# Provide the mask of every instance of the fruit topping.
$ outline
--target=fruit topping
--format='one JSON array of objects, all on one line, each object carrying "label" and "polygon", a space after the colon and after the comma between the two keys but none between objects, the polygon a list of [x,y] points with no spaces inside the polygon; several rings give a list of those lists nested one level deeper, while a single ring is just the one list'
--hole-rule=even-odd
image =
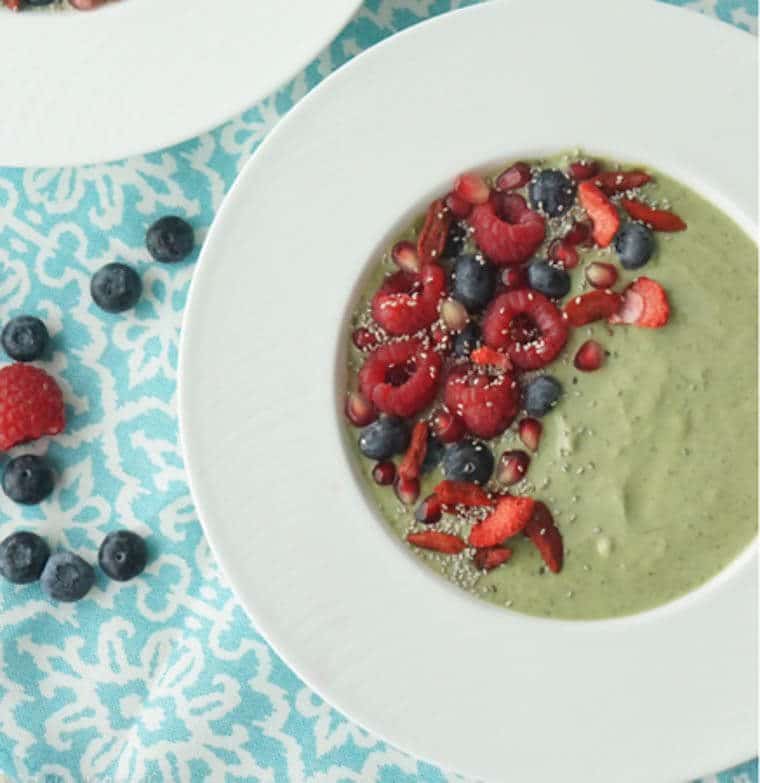
[{"label": "fruit topping", "polygon": [[349,421],[356,427],[364,427],[374,421],[377,417],[377,413],[369,401],[359,392],[353,391],[348,393],[345,408],[345,414]]},{"label": "fruit topping", "polygon": [[441,519],[443,511],[442,502],[436,494],[432,494],[421,502],[415,511],[415,520],[421,523],[430,525],[435,524]]},{"label": "fruit topping", "polygon": [[372,348],[374,348],[377,343],[377,337],[368,329],[361,327],[354,330],[352,334],[352,341],[355,347],[362,351],[366,351]]},{"label": "fruit topping", "polygon": [[428,435],[425,457],[420,468],[420,474],[425,475],[429,473],[439,466],[442,460],[445,449],[444,444],[430,431]]},{"label": "fruit topping", "polygon": [[439,265],[429,264],[418,275],[400,271],[388,276],[372,300],[372,313],[375,320],[391,335],[406,335],[415,333],[427,327],[435,321],[438,315],[438,306],[445,289],[445,275]]},{"label": "fruit topping", "polygon": [[472,352],[482,344],[481,328],[475,323],[468,323],[454,339],[453,349],[455,356],[462,358],[466,358],[470,356]]},{"label": "fruit topping", "polygon": [[403,419],[392,416],[384,416],[363,429],[359,436],[358,445],[361,452],[365,457],[375,460],[386,460],[395,455],[402,453],[407,449],[410,439],[410,434],[408,425]]},{"label": "fruit topping", "polygon": [[453,370],[447,380],[444,395],[446,407],[461,418],[470,434],[485,439],[489,439],[502,433],[514,419],[519,410],[519,391],[516,383],[511,375],[503,373],[493,375],[482,373],[475,373],[463,368]]},{"label": "fruit topping", "polygon": [[509,560],[513,553],[511,549],[501,546],[496,546],[480,549],[476,552],[473,559],[475,567],[479,570],[488,572],[503,564]]},{"label": "fruit topping", "polygon": [[419,274],[421,267],[420,261],[417,252],[417,248],[415,244],[406,240],[396,242],[391,251],[391,257],[393,261],[400,270],[412,274]]},{"label": "fruit topping", "polygon": [[623,225],[617,233],[614,240],[614,247],[620,260],[621,265],[626,269],[637,269],[645,265],[650,259],[654,250],[654,237],[652,231],[642,223],[630,222]]},{"label": "fruit topping", "polygon": [[473,205],[477,205],[485,203],[489,199],[490,193],[490,189],[487,183],[478,173],[467,172],[460,175],[454,182],[453,193],[463,200]]},{"label": "fruit topping", "polygon": [[501,273],[501,282],[509,290],[526,287],[527,285],[527,275],[524,267],[510,266],[512,267],[505,267]]},{"label": "fruit topping", "polygon": [[466,309],[462,302],[451,299],[446,299],[441,302],[440,309],[440,314],[441,320],[448,330],[455,332],[461,331],[468,323],[469,317]]},{"label": "fruit topping", "polygon": [[372,473],[373,480],[380,486],[388,486],[394,483],[396,475],[396,468],[394,463],[388,459],[377,463],[373,468]]},{"label": "fruit topping", "polygon": [[518,433],[520,439],[527,448],[534,452],[538,450],[543,429],[541,422],[534,418],[530,417],[525,417],[519,422]]},{"label": "fruit topping", "polygon": [[609,289],[615,284],[618,278],[618,273],[617,269],[614,265],[603,262],[593,262],[585,268],[585,276],[590,285],[598,289]]},{"label": "fruit topping", "polygon": [[603,346],[595,340],[586,340],[579,348],[574,357],[574,365],[578,370],[586,372],[591,372],[599,369],[604,362],[605,356],[605,352]]},{"label": "fruit topping", "polygon": [[521,450],[510,450],[504,452],[501,456],[496,466],[495,477],[499,483],[506,486],[510,486],[519,482],[525,477],[530,463],[530,456],[525,452]]},{"label": "fruit topping", "polygon": [[638,171],[629,171],[625,172],[615,171],[602,172],[595,176],[593,181],[595,185],[607,195],[613,195],[641,187],[651,180],[651,176],[644,172]]},{"label": "fruit topping", "polygon": [[443,460],[443,473],[446,478],[453,481],[464,481],[484,485],[488,482],[493,472],[494,464],[494,458],[487,445],[469,440],[464,440],[447,446]]},{"label": "fruit topping", "polygon": [[440,355],[432,350],[426,349],[420,340],[405,340],[380,347],[368,355],[359,374],[360,389],[366,399],[371,401],[379,411],[395,416],[410,417],[420,412],[433,401],[439,384],[442,362]]},{"label": "fruit topping", "polygon": [[440,442],[444,444],[448,444],[453,443],[462,439],[466,433],[466,428],[463,421],[459,417],[447,410],[441,410],[435,416],[433,420],[432,427],[433,431]]},{"label": "fruit topping", "polygon": [[446,207],[443,199],[437,199],[430,204],[423,225],[418,238],[417,247],[417,255],[422,265],[429,264],[437,260],[442,256],[446,243],[453,218],[452,214]]},{"label": "fruit topping", "polygon": [[456,260],[453,275],[452,297],[463,304],[468,311],[472,313],[478,312],[484,309],[493,296],[496,283],[496,274],[493,266],[478,255],[462,255]]},{"label": "fruit topping", "polygon": [[525,536],[529,537],[538,550],[550,571],[557,573],[561,570],[563,562],[563,541],[559,530],[555,525],[552,515],[544,503],[536,500],[532,514],[524,529]]},{"label": "fruit topping", "polygon": [[576,297],[567,302],[563,310],[569,323],[576,328],[598,320],[606,319],[615,314],[620,308],[622,304],[622,296],[608,289],[591,291]]},{"label": "fruit topping", "polygon": [[467,218],[471,212],[472,206],[471,202],[466,201],[453,191],[446,196],[445,203],[446,206],[456,218],[461,219]]},{"label": "fruit topping", "polygon": [[398,475],[394,484],[394,488],[396,495],[404,505],[413,505],[418,499],[420,491],[420,483],[418,479],[405,479]]},{"label": "fruit topping", "polygon": [[398,473],[399,477],[407,481],[419,478],[421,466],[424,460],[427,451],[428,433],[428,426],[426,422],[420,421],[414,425],[409,445],[405,454],[398,467]]},{"label": "fruit topping", "polygon": [[525,261],[537,250],[544,238],[545,232],[545,219],[539,214],[518,203],[516,208],[510,207],[510,214],[498,214],[494,204],[490,201],[474,208],[468,220],[473,230],[476,244],[489,260],[498,265],[508,265],[519,264]]},{"label": "fruit topping", "polygon": [[665,232],[675,232],[687,229],[687,224],[676,214],[667,210],[653,208],[639,201],[631,199],[623,198],[620,202],[626,211],[634,220],[638,220],[646,224],[654,230]]},{"label": "fruit topping", "polygon": [[669,320],[670,308],[666,292],[657,282],[647,277],[641,276],[629,285],[624,292],[622,307],[609,319],[612,324],[632,324],[638,326],[650,328],[659,328],[665,326]]},{"label": "fruit topping", "polygon": [[620,225],[620,219],[616,208],[605,194],[595,185],[589,181],[584,181],[578,187],[579,201],[593,222],[592,236],[597,245],[601,247],[607,247],[614,237]]},{"label": "fruit topping", "polygon": [[531,170],[529,165],[523,162],[517,162],[502,172],[497,178],[495,184],[496,191],[507,191],[522,188],[531,180]]},{"label": "fruit topping", "polygon": [[591,160],[582,160],[571,163],[568,168],[571,176],[577,183],[591,178],[595,176],[599,170],[599,166],[598,162]]},{"label": "fruit topping", "polygon": [[507,539],[519,533],[523,530],[533,514],[535,502],[532,498],[528,497],[506,495],[498,500],[494,509],[489,516],[482,521],[475,524],[471,529],[468,542],[472,546],[476,548],[490,547],[501,544]]},{"label": "fruit topping", "polygon": [[417,533],[411,533],[407,535],[407,541],[417,547],[447,554],[458,554],[462,552],[466,546],[464,541],[458,536],[437,531],[425,531]]},{"label": "fruit topping", "polygon": [[490,506],[492,503],[489,497],[481,487],[471,482],[465,481],[459,481],[443,480],[434,489],[435,494],[444,506],[452,506],[461,505],[470,507],[475,506]]},{"label": "fruit topping", "polygon": [[494,349],[504,349],[515,366],[525,369],[536,369],[546,366],[560,353],[567,340],[568,330],[567,325],[556,305],[540,293],[522,289],[499,294],[490,304],[483,319],[483,333],[486,344]]},{"label": "fruit topping", "polygon": [[472,363],[480,366],[490,366],[500,370],[507,371],[512,370],[512,364],[508,356],[490,347],[484,346],[473,350],[470,356]]},{"label": "fruit topping", "polygon": [[[569,292],[571,283],[569,274],[564,269],[560,269],[546,261],[535,261],[528,266],[527,273],[528,283],[530,287],[548,297],[556,299],[564,297]],[[574,248],[569,249],[575,254]]]},{"label": "fruit topping", "polygon": [[525,410],[531,417],[542,417],[552,409],[559,401],[563,392],[560,382],[552,376],[542,375],[531,379],[523,388],[522,403]]},{"label": "fruit topping", "polygon": [[565,270],[569,270],[575,268],[579,262],[579,255],[575,246],[566,239],[554,240],[550,245],[548,251],[549,258]]},{"label": "fruit topping", "polygon": [[562,172],[555,169],[546,169],[538,173],[529,184],[528,190],[531,206],[536,209],[551,217],[556,217],[567,213],[575,199],[576,183]]}]

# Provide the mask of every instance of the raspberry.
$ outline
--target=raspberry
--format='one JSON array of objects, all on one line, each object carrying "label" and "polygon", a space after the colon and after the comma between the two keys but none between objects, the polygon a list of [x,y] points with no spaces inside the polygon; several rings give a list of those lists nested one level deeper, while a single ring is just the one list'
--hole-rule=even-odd
[{"label": "raspberry", "polygon": [[41,369],[31,365],[16,363],[0,369],[0,451],[6,451],[18,444],[33,440],[46,435],[54,435],[61,432],[65,425],[65,416],[62,392],[53,378]]},{"label": "raspberry", "polygon": [[520,401],[519,389],[512,375],[502,373],[495,375],[475,374],[463,369],[456,369],[449,375],[445,390],[445,403],[448,408],[462,419],[469,433],[479,438],[488,439],[500,434],[509,426],[519,411]]},{"label": "raspberry", "polygon": [[395,336],[415,333],[431,325],[438,318],[438,306],[445,289],[445,277],[441,268],[434,264],[428,264],[419,275],[401,271],[389,276],[372,299],[372,313],[375,320],[390,334]]},{"label": "raspberry", "polygon": [[524,369],[538,369],[547,365],[560,353],[567,340],[568,328],[558,308],[547,298],[539,292],[523,289],[504,293],[496,297],[488,307],[483,320],[483,335],[487,345],[495,349],[505,349],[513,364]]},{"label": "raspberry", "polygon": [[406,340],[382,346],[369,354],[359,374],[359,383],[362,394],[384,413],[405,418],[419,413],[433,401],[440,381],[442,361],[440,355],[431,349],[426,349],[421,340]]},{"label": "raspberry", "polygon": [[469,222],[474,231],[474,236],[476,244],[489,260],[498,265],[520,264],[529,258],[543,241],[545,233],[545,221],[543,217],[526,206],[518,209],[510,208],[510,214],[501,217],[497,212],[497,208],[493,200],[474,208],[469,218]]}]

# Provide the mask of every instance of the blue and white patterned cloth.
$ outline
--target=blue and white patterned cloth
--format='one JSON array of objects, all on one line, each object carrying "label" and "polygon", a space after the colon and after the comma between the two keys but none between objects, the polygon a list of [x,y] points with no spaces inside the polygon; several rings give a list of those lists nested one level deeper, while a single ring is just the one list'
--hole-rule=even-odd
[{"label": "blue and white patterned cloth", "polygon": [[[106,532],[125,526],[148,536],[153,557],[145,575],[126,585],[108,581],[101,574],[89,597],[75,605],[49,603],[37,586],[0,585],[0,781],[142,782],[205,781],[430,783],[458,779],[386,745],[341,716],[304,685],[267,646],[235,600],[208,549],[190,498],[178,441],[176,406],[177,354],[180,325],[195,259],[174,266],[151,263],[144,248],[144,229],[166,212],[186,215],[201,242],[237,172],[280,117],[326,75],[360,51],[404,27],[473,0],[369,0],[330,47],[279,92],[214,131],[170,149],[116,163],[62,170],[0,169],[0,321],[24,312],[43,316],[53,336],[54,352],[46,367],[64,386],[69,422],[66,434],[22,449],[50,455],[61,476],[53,497],[38,507],[21,508],[0,495],[0,539],[20,528],[31,529],[92,561]],[[113,259],[133,264],[143,276],[145,294],[136,311],[120,316],[105,315],[90,302],[90,274]],[[756,33],[758,0],[671,0]],[[711,783],[757,783],[757,760],[705,779]]]}]

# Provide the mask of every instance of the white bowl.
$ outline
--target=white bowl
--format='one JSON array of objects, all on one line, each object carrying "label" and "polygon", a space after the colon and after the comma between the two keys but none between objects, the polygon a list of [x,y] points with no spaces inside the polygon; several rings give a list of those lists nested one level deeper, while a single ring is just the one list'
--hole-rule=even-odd
[{"label": "white bowl", "polygon": [[49,13],[30,11],[15,14],[0,8],[0,48],[4,65],[0,72],[0,91],[3,101],[0,129],[0,166],[72,165],[116,159],[168,146],[212,128],[256,103],[296,72],[334,36],[360,4],[360,0],[216,0],[125,0],[90,12]]},{"label": "white bowl", "polygon": [[349,465],[340,433],[341,331],[362,271],[394,227],[460,171],[475,165],[579,145],[592,152],[651,164],[691,184],[752,231],[756,207],[755,41],[734,29],[661,4],[602,0],[569,2],[493,2],[440,17],[392,38],[337,72],[290,113],[246,166],[215,221],[193,281],[181,353],[180,382],[182,434],[193,493],[211,544],[242,604],[274,647],[311,687],[357,722],[403,748],[451,769],[495,781],[611,781],[627,783],[685,780],[746,759],[756,752],[757,564],[754,544],[716,579],[678,601],[634,617],[600,622],[562,622],[521,616],[477,601],[420,567],[371,512]]}]

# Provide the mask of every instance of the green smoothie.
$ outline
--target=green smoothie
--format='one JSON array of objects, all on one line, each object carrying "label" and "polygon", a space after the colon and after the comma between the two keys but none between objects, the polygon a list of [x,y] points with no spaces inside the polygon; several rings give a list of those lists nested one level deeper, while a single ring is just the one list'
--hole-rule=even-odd
[{"label": "green smoothie", "polygon": [[[538,616],[573,619],[597,619],[632,614],[666,603],[703,584],[731,562],[755,537],[757,500],[756,245],[732,219],[688,188],[649,167],[636,166],[654,175],[654,181],[642,188],[641,195],[666,205],[685,220],[689,229],[676,233],[656,233],[656,251],[646,267],[633,271],[623,270],[613,248],[583,250],[568,298],[589,290],[583,267],[596,259],[616,264],[620,273],[616,291],[643,273],[659,282],[667,291],[671,308],[670,322],[661,330],[597,323],[572,331],[562,355],[545,370],[563,382],[564,395],[557,407],[542,419],[543,436],[524,481],[509,491],[539,498],[550,508],[565,543],[564,566],[559,574],[550,573],[530,540],[518,535],[507,544],[515,552],[509,562],[487,574],[474,569],[468,554],[452,556],[408,547],[422,562],[474,594],[501,607]],[[356,428],[346,429],[370,495],[383,518],[400,538],[424,527],[414,522],[414,507],[403,507],[390,487],[377,487],[370,474],[374,463],[358,453]],[[604,366],[596,372],[579,372],[572,364],[577,347],[592,336],[609,352]],[[383,277],[395,269],[386,253],[370,277],[356,310],[358,320]],[[504,450],[522,448],[514,423],[508,431],[489,443],[496,459]],[[364,355],[350,345],[349,380],[352,389]],[[424,477],[420,497],[424,498],[443,477],[439,469]],[[456,520],[446,516],[436,529],[467,534]],[[574,157],[560,156],[542,164],[565,167]],[[420,220],[398,237],[413,239]]]}]

